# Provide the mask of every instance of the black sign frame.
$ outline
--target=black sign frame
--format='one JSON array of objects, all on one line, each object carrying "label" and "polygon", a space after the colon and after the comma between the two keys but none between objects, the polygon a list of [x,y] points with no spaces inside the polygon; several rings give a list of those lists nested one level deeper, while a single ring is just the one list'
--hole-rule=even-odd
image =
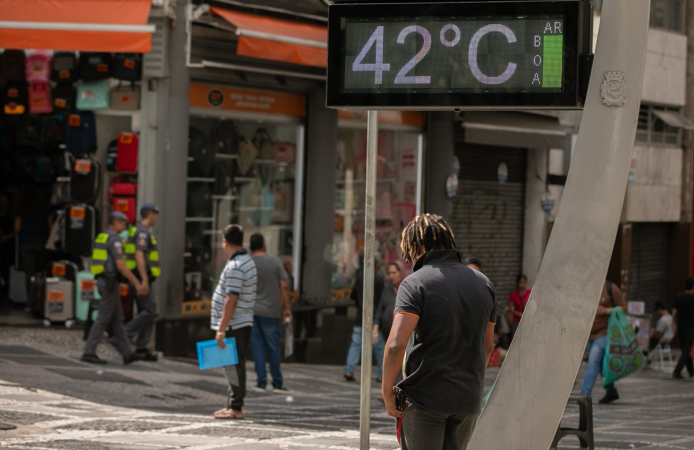
[{"label": "black sign frame", "polygon": [[[329,6],[327,89],[326,104],[328,108],[368,110],[481,110],[578,109],[582,107],[579,89],[579,59],[582,52],[580,47],[581,9],[583,4],[582,0],[528,1],[517,0],[492,2],[486,1],[393,3],[386,0],[379,3],[334,3]],[[564,15],[563,91],[559,93],[384,93],[375,90],[369,93],[342,93],[339,88],[343,85],[344,69],[343,44],[346,31],[341,27],[342,18],[359,17],[378,18],[410,16],[414,18],[425,16],[477,16],[481,19],[492,16],[505,16],[546,15]]]}]

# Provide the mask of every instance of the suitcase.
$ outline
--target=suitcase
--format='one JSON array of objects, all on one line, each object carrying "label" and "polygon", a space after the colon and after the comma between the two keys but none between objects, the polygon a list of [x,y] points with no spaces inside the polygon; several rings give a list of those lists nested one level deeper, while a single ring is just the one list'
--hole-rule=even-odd
[{"label": "suitcase", "polygon": [[137,187],[132,183],[117,183],[119,184],[114,184],[110,190],[110,194],[112,198],[113,210],[122,212],[127,216],[130,223],[134,223],[136,220],[136,205]]},{"label": "suitcase", "polygon": [[9,298],[15,303],[27,304],[28,300],[28,295],[26,287],[26,276],[25,272],[19,269],[19,247],[18,238],[15,238],[15,264],[10,268],[9,291]]},{"label": "suitcase", "polygon": [[73,255],[84,257],[88,257],[91,255],[94,241],[96,237],[97,223],[97,215],[94,207],[84,204],[68,206],[65,210],[65,216],[66,220],[65,225],[63,242],[64,240],[65,251]]},{"label": "suitcase", "polygon": [[48,51],[38,50],[33,52],[26,58],[25,69],[26,81],[30,83],[47,83],[50,81],[51,69],[51,57]]},{"label": "suitcase", "polygon": [[142,77],[142,55],[137,53],[116,53],[113,59],[113,64],[112,77],[119,80],[135,82],[136,81],[140,81]]},{"label": "suitcase", "polygon": [[215,160],[215,154],[205,133],[194,127],[189,127],[189,139],[188,156],[193,159],[188,162],[188,177],[208,177],[212,170]]},{"label": "suitcase", "polygon": [[51,97],[51,87],[47,84],[32,84],[29,88],[28,94],[29,96],[29,112],[32,114],[50,114],[53,110],[53,105]]},{"label": "suitcase", "polygon": [[139,141],[139,136],[134,133],[122,132],[119,137],[118,142],[116,164],[116,172],[133,174],[137,172]]},{"label": "suitcase", "polygon": [[0,79],[7,81],[24,81],[25,77],[25,64],[26,56],[24,50],[4,50],[0,59]]},{"label": "suitcase", "polygon": [[51,157],[44,155],[37,155],[34,160],[34,167],[33,180],[37,183],[46,184],[50,184],[55,178],[55,173],[53,165],[53,160]]},{"label": "suitcase", "polygon": [[96,129],[96,124],[94,115],[90,112],[76,112],[68,115],[66,134],[65,138],[67,150],[73,153],[82,154],[95,152],[97,148]]},{"label": "suitcase", "polygon": [[32,277],[29,297],[29,309],[32,315],[36,318],[42,319],[45,315],[45,304],[46,282],[46,272],[41,272]]},{"label": "suitcase", "polygon": [[4,89],[3,96],[4,113],[7,115],[20,115],[26,113],[28,108],[28,88],[25,82],[7,82]]},{"label": "suitcase", "polygon": [[110,107],[114,110],[136,110],[140,108],[140,87],[133,84],[130,86],[119,85],[111,89],[110,94]]},{"label": "suitcase", "polygon": [[90,159],[77,159],[74,164],[70,179],[70,192],[71,200],[76,203],[91,203],[95,202],[99,194],[101,179],[101,168],[98,163]]},{"label": "suitcase", "polygon": [[45,319],[51,322],[67,322],[74,318],[74,281],[49,276],[46,280],[46,291],[44,313],[45,311]]},{"label": "suitcase", "polygon": [[[80,271],[77,275],[75,293],[75,318],[79,321],[84,322],[88,322],[88,316],[91,303],[99,300],[100,296],[96,284],[94,275],[87,271]],[[92,320],[94,320],[96,314],[92,313]]]},{"label": "suitcase", "polygon": [[46,278],[59,278],[68,280],[74,283],[76,281],[76,277],[79,270],[76,264],[70,261],[66,260],[61,260],[57,261],[54,261],[48,264],[46,271]]},{"label": "suitcase", "polygon": [[112,67],[112,57],[110,53],[81,52],[78,65],[78,75],[80,79],[87,82],[92,81],[105,80],[111,77]]},{"label": "suitcase", "polygon": [[59,82],[53,89],[52,95],[54,111],[59,112],[69,112],[74,110],[77,95],[75,87],[70,82]]},{"label": "suitcase", "polygon": [[56,52],[53,57],[51,75],[51,80],[58,83],[66,82],[71,83],[77,81],[77,59],[74,52]]}]

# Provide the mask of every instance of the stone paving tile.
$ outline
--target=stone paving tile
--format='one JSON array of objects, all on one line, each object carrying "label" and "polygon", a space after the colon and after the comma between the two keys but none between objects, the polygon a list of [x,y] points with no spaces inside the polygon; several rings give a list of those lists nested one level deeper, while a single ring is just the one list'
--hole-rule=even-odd
[{"label": "stone paving tile", "polygon": [[58,420],[62,418],[57,416],[45,414],[16,411],[0,410],[0,422],[15,425],[32,425],[39,422]]},{"label": "stone paving tile", "polygon": [[137,432],[141,432],[164,429],[174,427],[181,424],[174,422],[152,422],[139,419],[133,420],[125,420],[121,419],[115,420],[97,420],[85,421],[75,424],[56,427],[59,430],[87,430],[110,431]]}]

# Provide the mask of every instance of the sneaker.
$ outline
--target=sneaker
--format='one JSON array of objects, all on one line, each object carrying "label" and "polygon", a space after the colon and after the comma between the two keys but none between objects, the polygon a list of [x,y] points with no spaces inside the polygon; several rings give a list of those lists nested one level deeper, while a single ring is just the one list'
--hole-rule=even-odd
[{"label": "sneaker", "polygon": [[261,386],[257,385],[253,386],[252,390],[259,393],[267,393],[266,387]]},{"label": "sneaker", "polygon": [[673,372],[673,374],[672,375],[674,379],[683,379],[683,377],[681,373]]},{"label": "sneaker", "polygon": [[107,365],[107,361],[100,358],[96,355],[95,354],[89,355],[84,355],[82,356],[81,361],[93,364]]},{"label": "sneaker", "polygon": [[153,353],[148,350],[137,350],[136,353],[139,359],[145,361],[149,361],[154,362],[158,361],[158,355],[155,353]]},{"label": "sneaker", "polygon": [[353,373],[346,373],[345,372],[344,377],[347,381],[356,381],[356,379]]},{"label": "sneaker", "polygon": [[128,365],[132,363],[133,362],[141,360],[140,356],[136,353],[132,353],[127,356],[123,356],[123,363],[124,365]]},{"label": "sneaker", "polygon": [[289,390],[283,385],[281,386],[273,386],[273,393],[276,394],[281,394],[279,395],[285,394],[285,395],[289,393]]},{"label": "sneaker", "polygon": [[620,398],[618,394],[616,394],[606,393],[606,394],[603,398],[599,400],[599,404],[608,404]]}]

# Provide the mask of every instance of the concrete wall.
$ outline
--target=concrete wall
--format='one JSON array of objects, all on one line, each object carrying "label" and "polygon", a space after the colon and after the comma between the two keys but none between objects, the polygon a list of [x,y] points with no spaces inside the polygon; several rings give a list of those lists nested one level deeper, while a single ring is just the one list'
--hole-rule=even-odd
[{"label": "concrete wall", "polygon": [[446,197],[445,183],[452,171],[452,163],[455,152],[455,127],[460,126],[460,122],[456,121],[453,112],[429,112],[427,119],[427,146],[424,181],[425,197],[422,212],[435,213],[449,220],[451,215],[453,202]]},{"label": "concrete wall", "polygon": [[[652,28],[649,31],[647,50],[646,65],[642,97],[642,102],[676,106],[684,106],[685,102],[687,51],[687,37],[683,34]],[[594,38],[596,41],[601,21],[600,16],[596,16],[594,22]]]},{"label": "concrete wall", "polygon": [[676,222],[680,220],[681,212],[682,167],[683,151],[678,148],[637,146],[634,150],[632,168],[632,175],[627,189],[625,210],[626,222]]},{"label": "concrete wall", "polygon": [[546,189],[546,182],[549,152],[545,149],[529,149],[527,153],[527,167],[525,201],[524,233],[523,240],[523,272],[528,278],[528,285],[533,286],[545,250],[547,223],[547,214],[541,209],[541,201]]}]

